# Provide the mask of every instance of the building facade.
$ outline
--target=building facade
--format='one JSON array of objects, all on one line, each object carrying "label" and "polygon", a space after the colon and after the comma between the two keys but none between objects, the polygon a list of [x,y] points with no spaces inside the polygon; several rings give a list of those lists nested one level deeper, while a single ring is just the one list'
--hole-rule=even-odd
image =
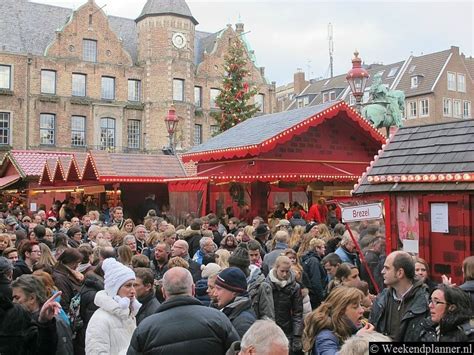
[{"label": "building facade", "polygon": [[[373,77],[377,74],[382,75],[382,82],[391,89],[404,91],[405,95],[404,125],[409,126],[437,123],[461,119],[473,118],[472,107],[474,100],[474,60],[461,54],[458,47],[453,47],[447,50],[419,56],[411,56],[406,60],[386,65],[374,64],[365,67],[370,75],[365,91],[363,102],[367,102]],[[295,83],[277,88],[277,110],[289,110],[343,99],[351,105],[356,104],[344,74],[321,80],[311,80],[302,91],[296,83],[304,81],[304,74],[300,72],[295,75]]]},{"label": "building facade", "polygon": [[270,113],[274,104],[274,86],[266,81],[263,68],[255,67],[253,54],[245,39],[243,24],[237,24],[235,29],[230,25],[216,33],[196,31],[197,23],[185,1],[149,0],[136,20],[106,15],[93,0],[89,0],[76,10],[35,3],[25,0],[3,0],[0,4],[0,12],[12,15],[0,23],[0,130],[0,149],[84,150],[95,149],[124,152],[158,152],[169,143],[164,119],[171,105],[175,106],[180,120],[175,138],[177,150],[183,150],[207,140],[218,127],[210,114],[217,110],[214,102],[222,82],[224,56],[232,39],[239,38],[246,44],[251,85],[256,86],[259,92],[254,101],[261,106],[261,113]]}]

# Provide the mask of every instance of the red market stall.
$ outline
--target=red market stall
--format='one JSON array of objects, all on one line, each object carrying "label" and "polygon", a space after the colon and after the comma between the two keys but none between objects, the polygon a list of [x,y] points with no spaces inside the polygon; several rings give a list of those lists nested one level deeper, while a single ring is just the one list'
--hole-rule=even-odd
[{"label": "red market stall", "polygon": [[193,148],[181,157],[186,164],[196,163],[196,179],[200,178],[208,181],[208,200],[207,211],[223,212],[226,207],[232,206],[236,216],[246,219],[250,216],[267,216],[268,211],[276,202],[289,202],[301,199],[304,203],[309,204],[313,198],[324,197],[328,198],[349,197],[353,186],[385,141],[384,137],[369,123],[344,102],[339,101],[295,110],[251,118]]},{"label": "red market stall", "polygon": [[451,275],[457,284],[462,283],[462,261],[468,256],[473,255],[474,248],[474,119],[461,121],[415,127],[400,128],[375,159],[354,189],[353,196],[365,200],[381,200],[385,202],[385,215],[387,238],[390,242],[389,249],[394,250],[403,249],[427,260],[431,267],[430,275],[439,282],[442,274]]}]

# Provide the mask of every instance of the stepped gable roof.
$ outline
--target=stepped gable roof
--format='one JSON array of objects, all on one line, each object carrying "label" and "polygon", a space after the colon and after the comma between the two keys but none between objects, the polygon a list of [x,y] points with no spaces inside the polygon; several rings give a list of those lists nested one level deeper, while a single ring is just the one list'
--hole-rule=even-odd
[{"label": "stepped gable roof", "polygon": [[253,117],[210,139],[206,142],[190,149],[187,153],[183,154],[183,161],[203,161],[235,158],[255,155],[272,150],[278,144],[284,143],[294,137],[307,131],[310,127],[318,125],[327,119],[335,117],[339,112],[344,111],[348,117],[355,121],[375,139],[384,144],[385,139],[374,127],[358,114],[344,102],[338,101],[314,106],[310,106],[299,109],[271,114]]},{"label": "stepped gable roof", "polygon": [[193,16],[185,0],[148,0],[143,9],[140,15],[136,20],[137,22],[148,16],[165,15],[176,15],[188,18],[196,25],[199,24]]},{"label": "stepped gable roof", "polygon": [[474,58],[472,57],[465,57],[464,60],[464,62],[469,73],[472,79],[474,80]]},{"label": "stepped gable roof", "polygon": [[[432,92],[433,87],[446,63],[452,54],[451,48],[447,50],[415,57],[412,57],[407,67],[396,88],[396,89],[404,91],[406,97],[416,96]],[[419,75],[421,78],[416,88],[411,88],[411,76]]]},{"label": "stepped gable roof", "polygon": [[380,153],[368,171],[362,178],[360,183],[354,190],[355,195],[370,193],[410,191],[429,191],[474,190],[474,119],[446,123],[400,128]]},{"label": "stepped gable roof", "polygon": [[[22,54],[29,54],[43,56],[47,48],[56,38],[56,31],[64,26],[73,14],[72,9],[20,0],[0,0],[0,13],[9,14],[9,16],[4,16],[0,22],[0,51]],[[122,41],[123,47],[130,55],[134,63],[138,61],[138,35],[136,23],[134,19],[112,16],[108,16],[110,27]],[[211,53],[216,39],[220,31],[214,34],[200,31],[196,31],[195,40],[195,65],[202,61],[204,50]],[[179,6],[176,11],[180,16]],[[189,15],[192,16],[188,7]]]}]

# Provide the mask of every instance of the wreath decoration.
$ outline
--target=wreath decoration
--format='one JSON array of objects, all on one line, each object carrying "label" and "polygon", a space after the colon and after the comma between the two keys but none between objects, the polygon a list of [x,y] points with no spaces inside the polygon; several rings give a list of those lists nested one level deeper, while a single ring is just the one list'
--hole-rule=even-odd
[{"label": "wreath decoration", "polygon": [[244,206],[245,204],[245,193],[244,188],[242,184],[236,183],[231,183],[229,188],[229,192],[231,197],[233,201],[238,203],[238,206]]}]

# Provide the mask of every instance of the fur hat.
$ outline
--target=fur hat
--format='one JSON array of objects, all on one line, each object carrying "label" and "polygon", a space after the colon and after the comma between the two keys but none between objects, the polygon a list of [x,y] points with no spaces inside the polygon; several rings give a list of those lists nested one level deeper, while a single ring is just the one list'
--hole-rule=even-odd
[{"label": "fur hat", "polygon": [[309,232],[313,227],[317,226],[318,223],[313,221],[314,222],[310,222],[306,225],[305,229],[305,233],[309,233]]},{"label": "fur hat", "polygon": [[104,288],[107,294],[111,297],[116,296],[120,287],[128,281],[136,279],[135,274],[132,269],[120,263],[113,258],[108,258],[103,261],[102,268],[104,272]]},{"label": "fur hat", "polygon": [[219,286],[230,291],[235,292],[238,294],[242,294],[247,292],[247,282],[246,277],[242,270],[238,268],[234,267],[229,267],[220,272],[217,277],[215,283]]},{"label": "fur hat", "polygon": [[267,225],[265,224],[261,224],[255,229],[254,234],[254,236],[257,237],[265,237],[269,235],[270,231]]},{"label": "fur hat", "polygon": [[240,243],[229,258],[229,266],[233,266],[237,267],[241,269],[245,269],[249,267],[250,263],[250,260],[248,251],[248,247],[246,243]]}]

